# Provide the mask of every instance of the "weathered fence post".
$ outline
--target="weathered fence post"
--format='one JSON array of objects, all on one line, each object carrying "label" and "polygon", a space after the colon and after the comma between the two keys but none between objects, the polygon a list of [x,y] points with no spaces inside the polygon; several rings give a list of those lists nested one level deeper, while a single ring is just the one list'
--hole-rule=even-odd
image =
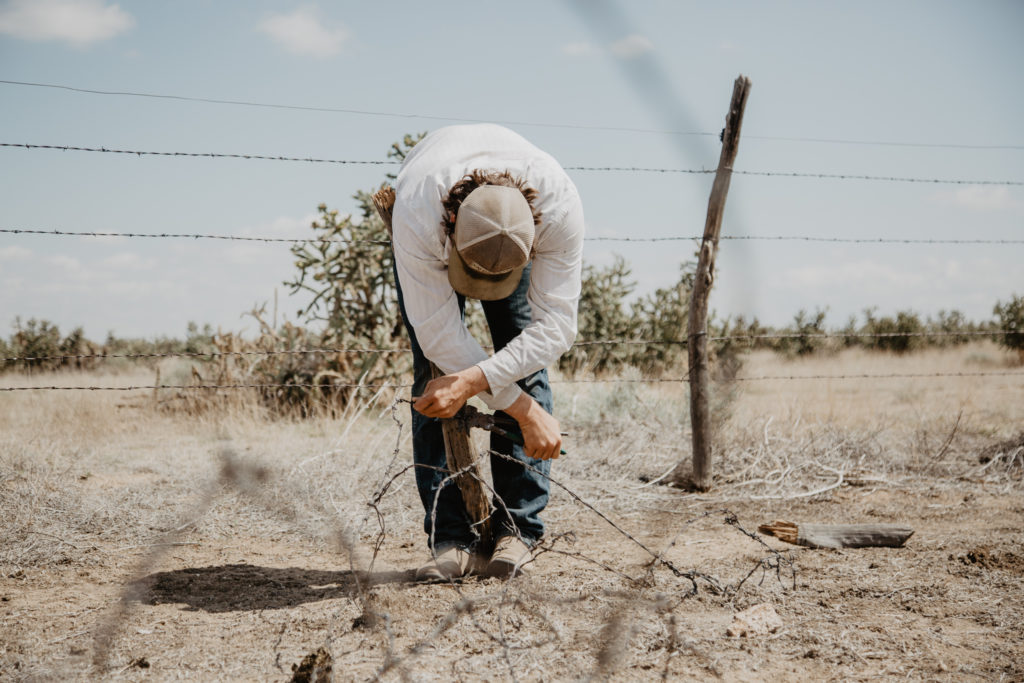
[{"label": "weathered fence post", "polygon": [[725,204],[731,178],[733,163],[737,153],[743,115],[751,84],[747,77],[740,75],[736,80],[723,134],[720,159],[710,196],[706,221],[690,303],[688,322],[688,356],[693,454],[691,484],[698,490],[709,490],[712,481],[711,420],[708,395],[709,373],[707,350],[707,319],[708,299],[713,282],[715,262]]},{"label": "weathered fence post", "polygon": [[[483,482],[479,460],[474,452],[472,440],[468,429],[453,419],[443,419],[441,423],[448,470],[453,473],[462,472],[454,479],[461,493],[470,522],[479,534],[477,552],[488,553],[493,547],[492,510],[488,493]],[[435,364],[431,363],[432,377],[437,378],[445,375]]]}]

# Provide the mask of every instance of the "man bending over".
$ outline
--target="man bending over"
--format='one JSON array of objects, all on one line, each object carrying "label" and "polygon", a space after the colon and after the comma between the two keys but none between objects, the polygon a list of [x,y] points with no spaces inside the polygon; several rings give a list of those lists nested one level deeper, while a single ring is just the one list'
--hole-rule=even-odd
[{"label": "man bending over", "polygon": [[[437,491],[445,477],[446,457],[440,418],[452,418],[471,396],[479,396],[492,410],[505,412],[518,423],[525,445],[520,446],[492,432],[490,449],[513,460],[491,455],[497,544],[483,572],[506,577],[531,558],[531,548],[545,532],[540,514],[548,502],[550,459],[558,456],[562,442],[558,422],[552,415],[552,396],[546,368],[570,348],[576,335],[584,227],[581,203],[575,186],[555,159],[510,130],[493,124],[449,126],[429,133],[406,157],[396,180],[392,227],[399,302],[414,354],[413,448],[418,490],[425,509],[425,526],[432,559],[416,573],[421,581],[458,578],[474,569],[474,534],[458,488],[451,480]],[[464,322],[465,298],[480,299],[495,351],[490,357],[469,333]],[[430,361],[446,374],[431,380]]]}]

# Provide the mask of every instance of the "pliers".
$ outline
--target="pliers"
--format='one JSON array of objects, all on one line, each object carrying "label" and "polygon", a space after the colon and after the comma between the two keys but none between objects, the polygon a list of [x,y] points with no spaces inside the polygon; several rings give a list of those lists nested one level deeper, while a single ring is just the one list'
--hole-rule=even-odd
[{"label": "pliers", "polygon": [[[524,446],[524,439],[515,422],[512,418],[504,418],[493,414],[483,413],[472,405],[466,404],[455,414],[454,419],[467,429],[474,427],[493,432],[520,446]],[[560,455],[568,455],[564,449],[560,449]]]}]

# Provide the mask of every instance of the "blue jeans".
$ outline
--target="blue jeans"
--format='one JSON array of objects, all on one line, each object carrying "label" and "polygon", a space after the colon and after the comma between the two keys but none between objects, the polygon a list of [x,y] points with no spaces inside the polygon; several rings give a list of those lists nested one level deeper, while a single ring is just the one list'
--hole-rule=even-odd
[{"label": "blue jeans", "polygon": [[[440,483],[448,476],[441,422],[412,410],[413,454],[417,487],[425,511],[424,529],[438,552],[451,545],[473,546],[479,535],[472,528],[457,484],[450,479],[438,490]],[[518,533],[530,546],[544,534],[544,525],[539,515],[548,503],[550,484],[548,474],[552,463],[527,457],[522,447],[496,434],[490,433],[490,450],[513,457],[516,462],[491,454],[490,461],[495,495],[493,526],[496,536]],[[506,299],[481,302],[495,349],[499,351],[531,323],[531,309],[527,299],[531,266],[527,265],[516,290]],[[402,292],[398,284],[398,301],[410,340],[414,358],[414,375],[413,396],[420,396],[431,378],[430,364],[418,343],[414,329],[408,324]],[[546,410],[552,413],[552,396],[546,368],[517,381],[518,385]],[[461,313],[465,316],[465,298],[460,295],[458,299]],[[526,463],[538,472],[524,468],[520,463]],[[432,520],[436,498],[436,522]]]}]

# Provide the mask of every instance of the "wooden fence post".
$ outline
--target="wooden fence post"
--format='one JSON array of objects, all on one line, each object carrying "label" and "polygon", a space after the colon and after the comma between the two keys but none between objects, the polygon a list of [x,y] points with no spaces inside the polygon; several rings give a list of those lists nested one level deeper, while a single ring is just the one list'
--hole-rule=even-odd
[{"label": "wooden fence post", "polygon": [[713,282],[715,262],[725,204],[731,178],[733,163],[737,153],[744,110],[751,84],[747,77],[740,75],[736,80],[723,134],[720,159],[710,196],[706,221],[690,303],[688,322],[688,374],[690,385],[690,406],[693,452],[691,484],[698,490],[709,490],[712,480],[712,460],[711,425],[708,390],[710,376],[707,353],[707,319],[708,299]]},{"label": "wooden fence post", "polygon": [[[443,419],[441,423],[446,455],[447,467],[450,472],[464,472],[454,479],[459,489],[470,521],[480,536],[477,545],[477,552],[484,554],[490,553],[494,545],[492,518],[492,509],[488,492],[483,482],[479,460],[474,451],[469,429],[461,425],[455,419]],[[445,374],[431,362],[432,378],[438,378]]]}]

